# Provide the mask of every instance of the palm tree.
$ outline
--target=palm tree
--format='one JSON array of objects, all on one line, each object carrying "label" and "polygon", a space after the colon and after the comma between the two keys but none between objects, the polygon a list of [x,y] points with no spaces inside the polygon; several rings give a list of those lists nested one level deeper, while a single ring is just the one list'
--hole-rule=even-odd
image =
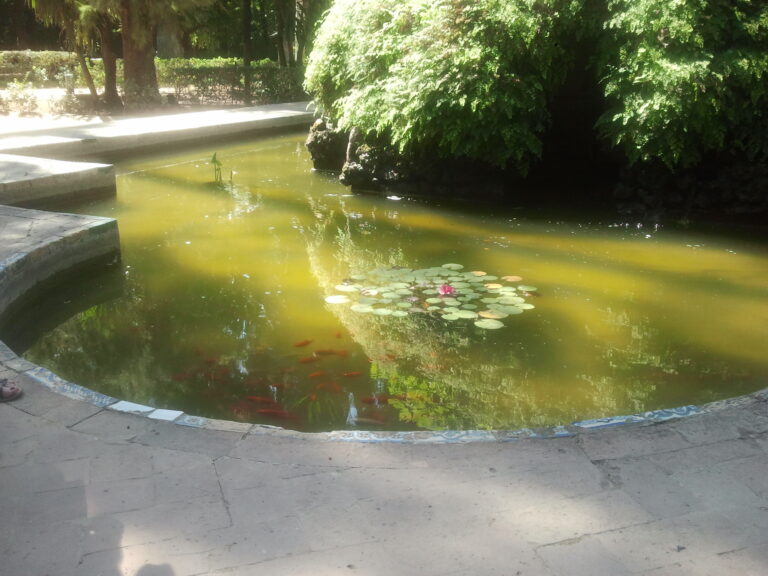
[{"label": "palm tree", "polygon": [[92,77],[86,63],[84,53],[84,46],[88,37],[87,30],[82,24],[80,17],[80,8],[82,3],[75,0],[26,0],[35,12],[37,18],[45,24],[59,26],[63,31],[66,44],[75,52],[82,73],[95,106],[98,102],[98,94]]}]

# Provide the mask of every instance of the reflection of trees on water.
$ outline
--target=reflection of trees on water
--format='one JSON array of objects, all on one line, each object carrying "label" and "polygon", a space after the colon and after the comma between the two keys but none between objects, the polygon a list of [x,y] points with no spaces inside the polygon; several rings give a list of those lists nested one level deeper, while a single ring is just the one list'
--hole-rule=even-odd
[{"label": "reflection of trees on water", "polygon": [[[381,317],[353,312],[349,306],[335,305],[332,310],[372,360],[371,383],[385,383],[389,406],[397,408],[401,420],[423,428],[506,428],[524,425],[548,425],[580,417],[586,403],[595,413],[609,413],[618,406],[627,406],[624,392],[611,381],[580,381],[573,375],[573,391],[561,382],[547,382],[547,367],[536,364],[542,362],[539,352],[548,346],[557,350],[556,336],[535,325],[535,319],[515,319],[502,331],[484,331],[469,323],[450,323],[428,314],[412,314],[404,318]],[[311,267],[326,294],[333,294],[335,284],[352,274],[384,267],[414,267],[401,243],[396,240],[396,230],[382,222],[377,223],[376,238],[386,237],[379,248],[356,231],[360,217],[346,212],[342,202],[340,215],[311,200],[317,220],[314,230],[308,236],[308,253]],[[647,387],[637,386],[630,393],[641,403],[647,392]],[[569,404],[569,395],[576,401],[574,407]],[[557,362],[556,358],[546,358],[545,362]]]}]

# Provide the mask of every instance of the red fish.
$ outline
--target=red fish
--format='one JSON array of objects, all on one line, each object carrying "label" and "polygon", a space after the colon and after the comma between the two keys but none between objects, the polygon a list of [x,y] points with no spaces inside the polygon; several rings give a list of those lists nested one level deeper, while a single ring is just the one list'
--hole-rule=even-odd
[{"label": "red fish", "polygon": [[304,364],[311,363],[315,362],[319,360],[319,357],[315,356],[307,356],[309,357],[304,357],[299,359],[298,362]]},{"label": "red fish", "polygon": [[272,399],[267,397],[261,396],[246,396],[247,400],[255,403],[272,405],[277,403]]},{"label": "red fish", "polygon": [[342,338],[342,334],[341,332],[337,332],[335,335],[336,338],[338,339]]},{"label": "red fish", "polygon": [[210,365],[217,364],[218,362],[218,358],[214,357],[208,357],[204,359],[204,361],[205,363]]},{"label": "red fish", "polygon": [[330,387],[331,387],[331,391],[335,393],[339,393],[342,391],[340,385],[336,382],[331,382]]},{"label": "red fish", "polygon": [[302,340],[295,343],[294,342],[294,347],[305,347],[312,343],[314,341],[310,339],[305,339],[307,340]]},{"label": "red fish", "polygon": [[351,372],[346,372],[342,374],[345,377],[354,377],[361,376],[363,373],[359,371],[349,371]]},{"label": "red fish", "polygon": [[336,354],[336,350],[330,349],[319,349],[314,352],[315,355],[322,356],[334,355]]},{"label": "red fish", "polygon": [[323,370],[319,370],[308,374],[309,379],[310,378],[318,378],[323,377],[328,375],[327,371]]}]

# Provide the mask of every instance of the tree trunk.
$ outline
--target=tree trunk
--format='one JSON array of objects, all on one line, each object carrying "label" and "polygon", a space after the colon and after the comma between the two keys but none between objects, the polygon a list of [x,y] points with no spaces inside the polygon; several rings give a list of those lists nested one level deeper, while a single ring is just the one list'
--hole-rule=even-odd
[{"label": "tree trunk", "polygon": [[252,75],[251,72],[251,64],[253,56],[252,22],[253,18],[251,0],[242,0],[242,23],[243,45],[244,86],[244,103],[248,106],[252,105],[251,86]]},{"label": "tree trunk", "polygon": [[296,64],[300,66],[303,64],[305,50],[309,34],[310,28],[309,20],[310,0],[297,0],[296,5]]},{"label": "tree trunk", "polygon": [[155,56],[154,39],[155,23],[150,19],[149,12],[148,0],[120,0],[120,14],[122,26],[125,106],[128,109],[140,109],[159,105],[160,99],[154,57]]},{"label": "tree trunk", "polygon": [[89,90],[93,103],[94,109],[98,108],[99,103],[97,90],[84,56],[82,48],[79,44],[75,43],[74,47],[76,56],[84,79]]},{"label": "tree trunk", "polygon": [[279,66],[283,67],[287,66],[287,56],[285,50],[285,43],[284,39],[286,34],[286,25],[284,9],[284,0],[275,0],[276,18],[276,27],[277,37],[276,35],[278,62]]},{"label": "tree trunk", "polygon": [[274,46],[270,39],[270,29],[266,3],[268,0],[258,0],[256,4],[257,12],[257,19],[259,30],[259,39],[258,43],[259,51],[258,53],[261,58],[274,58],[275,56]]},{"label": "tree trunk", "polygon": [[101,17],[98,26],[101,43],[100,41],[102,60],[105,74],[103,99],[104,103],[108,109],[118,109],[122,107],[122,102],[117,89],[117,69],[115,48],[113,44],[112,31],[113,29],[111,20],[106,17]]}]

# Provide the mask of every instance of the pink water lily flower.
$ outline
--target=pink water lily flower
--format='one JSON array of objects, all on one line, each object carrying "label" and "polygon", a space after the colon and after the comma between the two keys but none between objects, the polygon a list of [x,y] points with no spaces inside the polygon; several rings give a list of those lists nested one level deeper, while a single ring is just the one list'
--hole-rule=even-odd
[{"label": "pink water lily flower", "polygon": [[455,294],[456,290],[454,287],[447,284],[444,284],[439,287],[438,288],[438,293],[442,296],[446,296]]}]

